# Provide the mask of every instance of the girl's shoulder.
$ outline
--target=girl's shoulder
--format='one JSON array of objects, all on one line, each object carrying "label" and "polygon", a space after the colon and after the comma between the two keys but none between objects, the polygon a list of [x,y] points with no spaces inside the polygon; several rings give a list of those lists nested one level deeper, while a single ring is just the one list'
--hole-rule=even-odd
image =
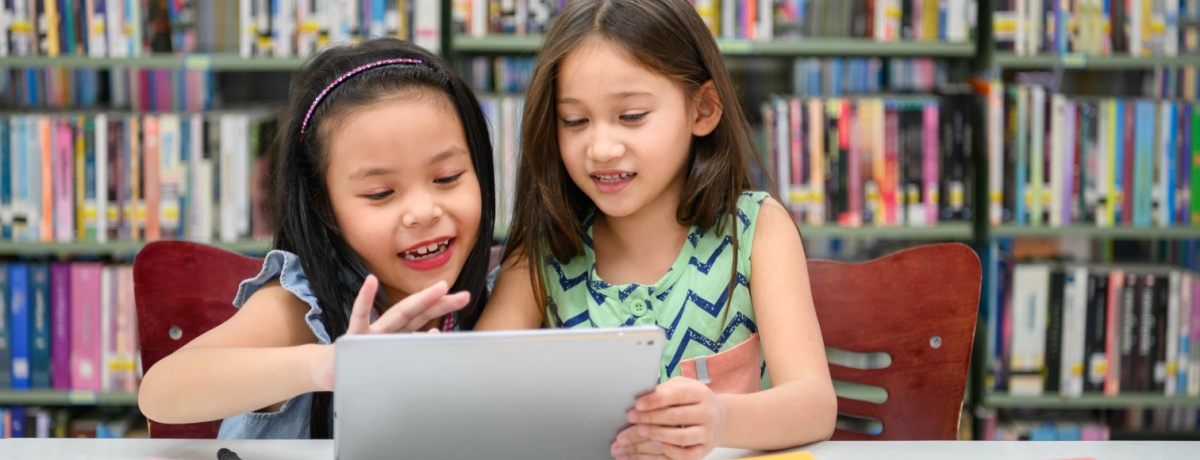
[{"label": "girl's shoulder", "polygon": [[235,307],[242,308],[252,297],[266,286],[278,283],[281,288],[308,308],[304,319],[320,344],[332,343],[323,323],[321,307],[303,270],[299,257],[287,251],[279,250],[271,250],[263,259],[263,267],[257,275],[241,282],[233,301]]}]

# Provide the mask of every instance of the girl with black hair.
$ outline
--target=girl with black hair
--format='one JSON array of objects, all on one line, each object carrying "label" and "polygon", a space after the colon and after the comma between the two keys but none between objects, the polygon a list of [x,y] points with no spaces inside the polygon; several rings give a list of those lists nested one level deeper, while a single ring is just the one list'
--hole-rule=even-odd
[{"label": "girl with black hair", "polygon": [[220,438],[329,438],[332,434],[333,341],[342,335],[472,329],[487,298],[486,278],[494,221],[494,189],[491,145],[484,115],[469,87],[443,60],[412,44],[394,39],[377,39],[354,46],[334,47],[318,55],[296,75],[277,141],[279,152],[272,179],[275,238],[260,275],[242,282],[233,303],[240,309],[231,319],[199,337],[155,365],[144,377],[138,403],[145,416],[163,423],[190,423],[223,419]]}]

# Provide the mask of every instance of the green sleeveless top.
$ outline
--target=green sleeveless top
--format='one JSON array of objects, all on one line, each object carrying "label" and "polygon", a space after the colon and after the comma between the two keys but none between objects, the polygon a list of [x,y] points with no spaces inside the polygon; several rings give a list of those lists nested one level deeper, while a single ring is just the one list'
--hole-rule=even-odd
[{"label": "green sleeveless top", "polygon": [[738,248],[736,284],[732,300],[728,299],[728,288],[734,263],[732,243],[734,227],[727,222],[721,234],[706,233],[693,226],[674,263],[665,275],[653,285],[630,284],[614,285],[601,280],[596,271],[592,233],[594,213],[585,218],[584,253],[563,264],[550,255],[541,269],[549,300],[546,313],[552,328],[589,328],[656,325],[664,329],[667,340],[660,368],[660,382],[680,374],[680,361],[715,354],[737,346],[757,331],[749,290],[751,249],[757,216],[767,192],[744,192],[738,201],[737,218]]}]

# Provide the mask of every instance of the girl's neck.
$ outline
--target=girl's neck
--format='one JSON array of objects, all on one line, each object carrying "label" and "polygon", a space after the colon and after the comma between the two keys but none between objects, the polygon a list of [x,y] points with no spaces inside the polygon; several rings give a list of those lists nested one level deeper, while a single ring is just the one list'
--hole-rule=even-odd
[{"label": "girl's neck", "polygon": [[613,284],[654,284],[667,272],[677,257],[690,229],[676,221],[676,212],[679,201],[677,197],[669,200],[660,200],[628,216],[612,217],[598,211],[593,226],[593,237],[598,275],[607,282]]}]

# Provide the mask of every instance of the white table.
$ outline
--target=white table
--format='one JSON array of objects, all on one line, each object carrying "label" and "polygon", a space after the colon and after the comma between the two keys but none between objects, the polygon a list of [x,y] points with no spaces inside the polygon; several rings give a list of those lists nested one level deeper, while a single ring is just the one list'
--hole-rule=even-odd
[{"label": "white table", "polygon": [[[1179,460],[1200,458],[1200,442],[1120,441],[1055,442],[935,441],[895,441],[837,442],[816,443],[795,450],[810,452],[818,460],[872,459],[887,460],[975,459],[984,460],[1058,460],[1088,458],[1098,460],[1132,459],[1139,460]],[[234,451],[244,460],[329,460],[334,458],[332,441],[239,441],[148,439],[9,439],[0,441],[0,460],[48,460],[69,459],[92,460],[215,460],[218,448],[226,447]],[[727,459],[753,456],[761,453],[719,448],[708,459]]]}]

